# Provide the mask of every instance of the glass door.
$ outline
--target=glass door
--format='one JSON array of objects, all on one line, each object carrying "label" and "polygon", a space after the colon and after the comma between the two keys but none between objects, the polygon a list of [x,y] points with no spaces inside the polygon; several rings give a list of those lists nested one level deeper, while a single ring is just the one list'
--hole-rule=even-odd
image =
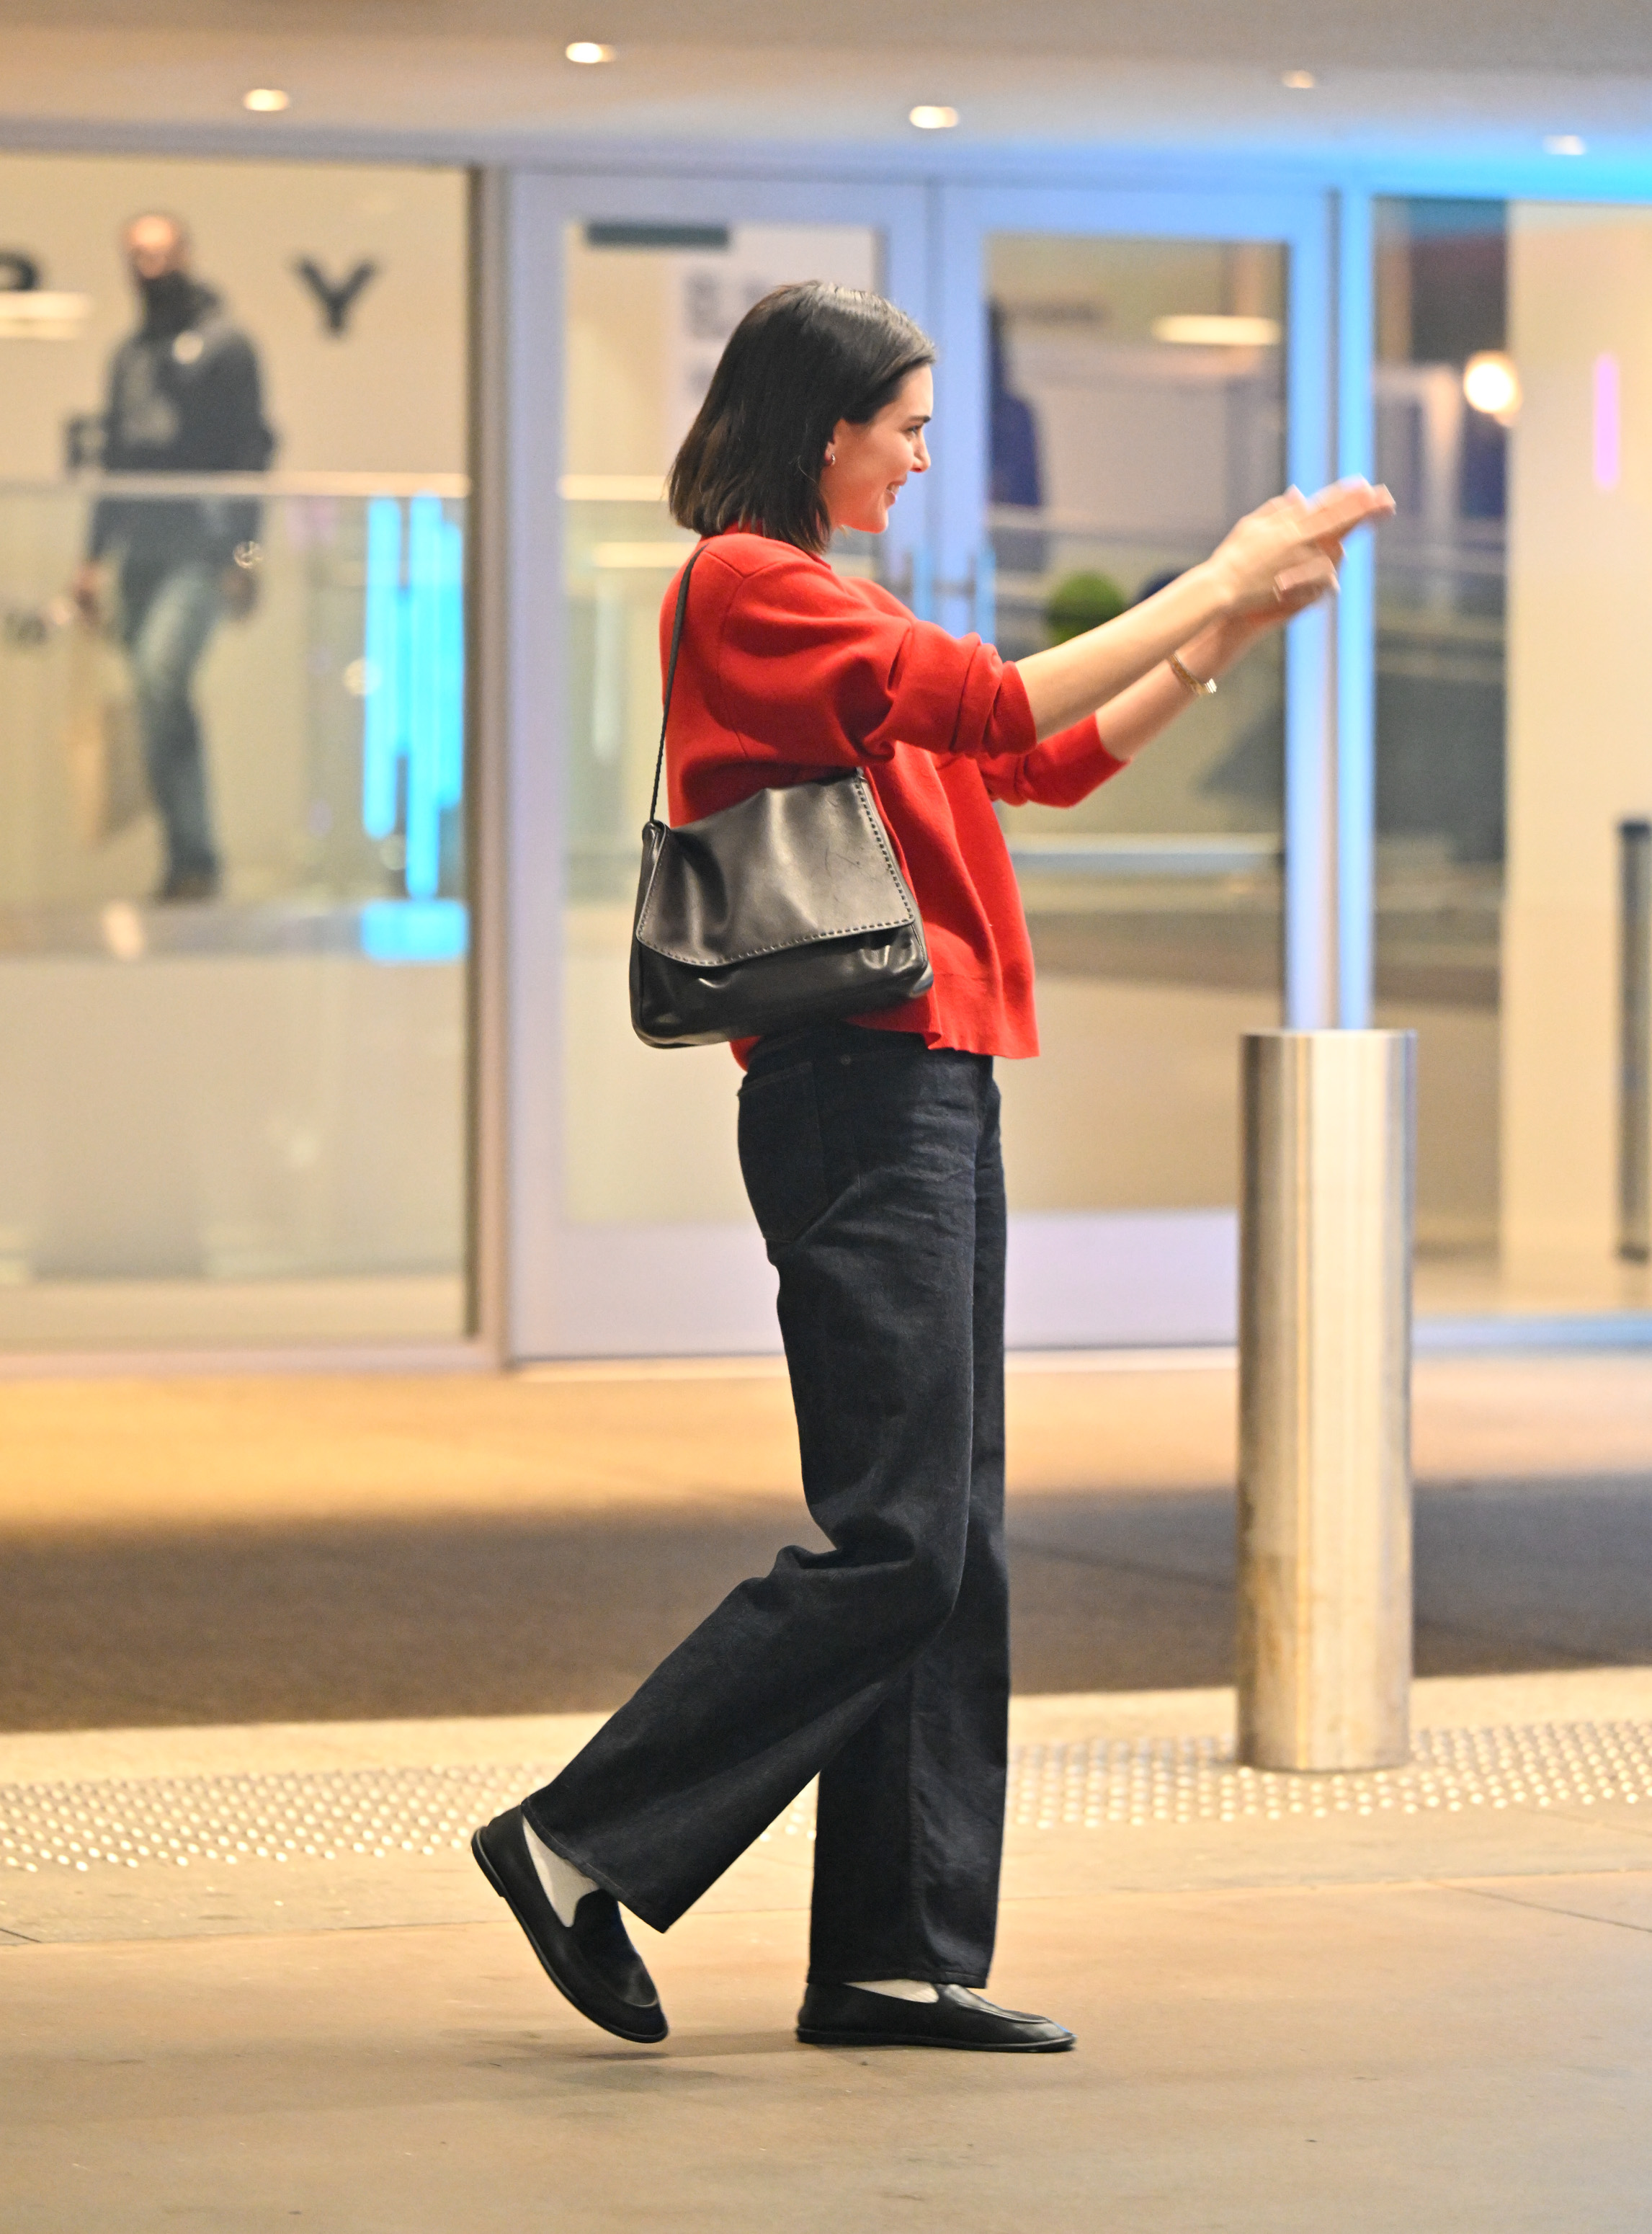
[{"label": "glass door", "polygon": [[[908,489],[884,539],[833,552],[833,564],[878,574],[928,617],[993,636],[1011,656],[1100,618],[1205,553],[1236,514],[1284,484],[1326,479],[1324,208],[1312,199],[1192,197],[763,183],[540,178],[522,185],[513,214],[519,287],[534,311],[518,329],[519,441],[512,595],[530,611],[513,716],[511,1345],[519,1356],[721,1353],[776,1349],[772,1277],[745,1203],[735,1151],[736,1068],[726,1050],[653,1051],[630,1034],[625,970],[638,844],[658,731],[658,605],[689,540],[669,519],[661,484],[730,329],[752,300],[777,281],[818,277],[883,289],[938,337],[934,473]],[[1316,616],[1094,803],[1066,817],[1023,809],[1008,829],[1038,950],[1043,1059],[1002,1066],[1015,1215],[1011,1341],[1023,1345],[1221,1340],[1232,1333],[1238,1034],[1248,1026],[1314,1017],[1316,941],[1296,938],[1288,826],[1315,813],[1325,746],[1325,628]]]},{"label": "glass door", "polygon": [[[1000,1066],[1013,1232],[1009,1341],[1021,1346],[1225,1341],[1233,1338],[1239,1139],[1238,1041],[1246,1029],[1325,1022],[1321,937],[1328,619],[1316,612],[1257,652],[1131,768],[1078,808],[1002,810],[1036,956],[1041,1057]],[[1292,481],[1312,487],[1329,478],[1327,246],[1323,204],[1303,198],[963,189],[949,196],[944,257],[946,466],[937,474],[940,618],[989,630],[1006,656],[1022,656],[1121,611],[1205,556],[1233,519]]]},{"label": "glass door", "polygon": [[[536,609],[554,617],[539,646],[545,760],[525,737],[526,815],[515,814],[519,895],[512,993],[516,1243],[511,1277],[513,1349],[525,1355],[738,1353],[776,1349],[773,1278],[745,1199],[735,1148],[738,1069],[728,1048],[650,1050],[631,1033],[627,983],[630,925],[661,715],[657,621],[663,593],[693,541],[669,517],[663,482],[731,330],[752,303],[775,284],[813,278],[886,291],[926,323],[924,200],[919,189],[632,178],[530,180],[516,211],[526,285],[539,305],[559,380],[539,386],[537,408],[554,415],[542,467],[545,506],[521,552]],[[832,561],[911,596],[925,545],[926,491],[916,485],[885,538],[846,540]]]}]

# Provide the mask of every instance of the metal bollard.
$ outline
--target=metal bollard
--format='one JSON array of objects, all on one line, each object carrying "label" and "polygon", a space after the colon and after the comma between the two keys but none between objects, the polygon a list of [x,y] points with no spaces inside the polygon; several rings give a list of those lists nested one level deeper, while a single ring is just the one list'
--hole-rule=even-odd
[{"label": "metal bollard", "polygon": [[1645,1263],[1652,1254],[1652,822],[1630,819],[1618,824],[1620,865],[1620,1016],[1619,1060],[1618,1255],[1628,1261]]},{"label": "metal bollard", "polygon": [[1376,1768],[1408,1759],[1412,1640],[1409,1388],[1414,1120],[1414,1035],[1409,1032],[1329,1030],[1246,1034],[1244,1045],[1244,1186],[1240,1315],[1238,1757],[1254,1767],[1328,1771]]}]

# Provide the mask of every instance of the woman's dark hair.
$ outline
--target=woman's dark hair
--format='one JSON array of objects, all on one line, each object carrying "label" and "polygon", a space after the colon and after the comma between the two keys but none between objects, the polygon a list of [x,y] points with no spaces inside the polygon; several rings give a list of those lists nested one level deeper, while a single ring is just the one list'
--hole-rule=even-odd
[{"label": "woman's dark hair", "polygon": [[704,537],[738,525],[811,551],[823,551],[832,531],[819,486],[826,449],[839,421],[865,424],[890,402],[912,372],[936,361],[935,345],[906,315],[878,294],[812,282],[776,287],[753,306],[730,336],[699,413],[676,458],[668,483],[668,498],[676,520]]}]

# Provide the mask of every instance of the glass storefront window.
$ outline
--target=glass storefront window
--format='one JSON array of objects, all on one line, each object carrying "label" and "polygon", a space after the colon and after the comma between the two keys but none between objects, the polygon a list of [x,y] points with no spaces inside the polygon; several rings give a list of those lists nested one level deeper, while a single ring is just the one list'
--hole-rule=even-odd
[{"label": "glass storefront window", "polygon": [[1378,474],[1395,493],[1397,516],[1378,536],[1376,1019],[1419,1032],[1419,1154],[1417,1201],[1420,1308],[1448,1310],[1496,1265],[1499,1243],[1499,974],[1505,850],[1504,807],[1507,429],[1499,416],[1472,408],[1463,384],[1468,364],[1506,362],[1506,209],[1499,202],[1381,203],[1377,229],[1378,352],[1374,376]]},{"label": "glass storefront window", "polygon": [[1621,1068],[1619,825],[1652,814],[1652,760],[1635,692],[1651,542],[1651,359],[1641,308],[1652,277],[1652,216],[1642,209],[1427,200],[1382,205],[1378,243],[1377,465],[1401,503],[1398,520],[1379,540],[1377,1020],[1416,1027],[1420,1037],[1419,1308],[1440,1313],[1590,1314],[1649,1307],[1647,1267],[1622,1252],[1616,1186],[1626,1123],[1636,1121]]},{"label": "glass storefront window", "polygon": [[[1237,1035],[1281,1020],[1283,660],[1276,643],[1256,654],[1143,760],[1078,808],[1004,811],[1037,962],[1041,1060],[1000,1067],[1011,1203],[1018,1211],[1179,1210],[1231,1207],[1237,1187]],[[1284,483],[1284,251],[1278,245],[1003,232],[989,237],[987,257],[991,391],[991,529],[999,649],[1015,657],[1111,617],[1206,555],[1235,518]]]},{"label": "glass storefront window", "polygon": [[6,156],[0,328],[0,1347],[193,1344],[458,1336],[467,1327],[467,899],[466,865],[467,181],[458,172]]}]

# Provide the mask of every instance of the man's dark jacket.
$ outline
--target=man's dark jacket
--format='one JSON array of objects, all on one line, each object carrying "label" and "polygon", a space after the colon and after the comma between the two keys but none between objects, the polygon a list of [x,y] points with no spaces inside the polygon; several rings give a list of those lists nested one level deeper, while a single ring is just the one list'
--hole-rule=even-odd
[{"label": "man's dark jacket", "polygon": [[[119,348],[111,362],[102,462],[106,473],[262,472],[272,455],[276,441],[264,417],[258,360],[251,341],[228,320],[217,293],[179,273],[148,289],[145,322]],[[179,500],[108,498],[98,502],[92,520],[88,555],[120,552],[128,563],[147,567],[227,563],[238,545],[257,539],[260,509],[255,499]]]}]

